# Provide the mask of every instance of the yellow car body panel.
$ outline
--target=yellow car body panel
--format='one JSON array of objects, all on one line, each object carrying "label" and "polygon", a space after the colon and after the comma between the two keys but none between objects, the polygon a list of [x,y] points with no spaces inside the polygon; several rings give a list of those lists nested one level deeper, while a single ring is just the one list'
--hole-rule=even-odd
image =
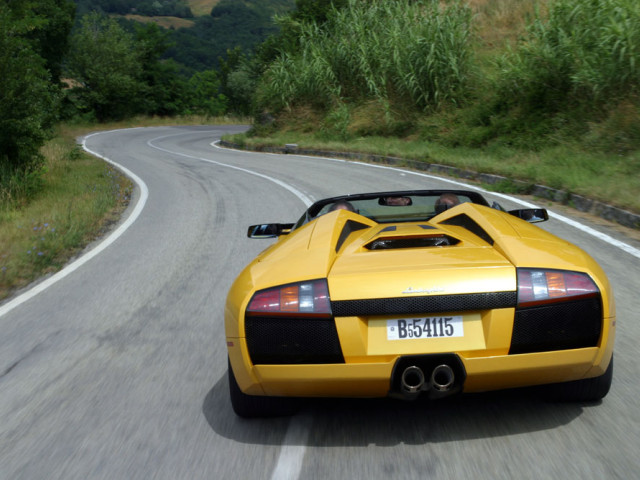
[{"label": "yellow car body panel", "polygon": [[[466,374],[463,392],[474,392],[532,385],[542,385],[600,376],[606,371],[612,358],[615,335],[615,306],[610,285],[601,267],[579,248],[512,215],[480,205],[464,203],[436,216],[429,222],[403,223],[392,229],[355,213],[343,210],[327,213],[297,228],[291,234],[282,236],[245,268],[231,287],[225,307],[225,327],[230,363],[238,385],[244,394],[273,396],[376,397],[389,395],[394,366],[400,357],[413,355],[451,353],[459,357]],[[516,354],[509,354],[514,326],[515,307],[457,311],[441,311],[433,316],[461,317],[465,335],[459,337],[388,340],[387,319],[412,318],[417,315],[347,315],[334,318],[344,363],[312,364],[253,365],[246,340],[245,314],[249,301],[256,291],[307,280],[326,279],[332,302],[392,298],[418,298],[473,294],[485,292],[516,292],[518,288],[516,272],[520,268],[537,268],[585,273],[595,282],[601,294],[603,321],[598,344],[589,347]],[[404,248],[392,251],[368,249],[370,242],[383,237],[388,240],[412,238],[420,235],[447,235],[456,238],[455,246],[418,249]],[[469,217],[489,235],[488,239],[450,221],[461,216]],[[432,312],[425,311],[416,316],[421,318],[430,317]],[[345,234],[345,225],[356,226]]]}]

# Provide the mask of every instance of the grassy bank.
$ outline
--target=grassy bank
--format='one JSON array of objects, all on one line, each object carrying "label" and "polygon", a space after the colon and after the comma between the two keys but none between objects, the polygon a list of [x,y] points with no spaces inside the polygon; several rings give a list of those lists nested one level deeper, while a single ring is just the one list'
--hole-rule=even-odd
[{"label": "grassy bank", "polygon": [[583,149],[578,145],[568,145],[552,146],[535,151],[527,151],[501,146],[482,148],[448,147],[437,143],[407,138],[381,137],[365,137],[346,140],[334,139],[312,133],[305,133],[303,124],[297,123],[297,130],[287,130],[265,136],[255,136],[244,134],[229,136],[229,140],[252,147],[281,146],[290,143],[298,144],[302,148],[336,151],[359,152],[393,156],[452,166],[484,173],[491,173],[567,191],[635,212],[640,212],[640,153],[624,155],[608,154]]},{"label": "grassy bank", "polygon": [[129,201],[132,187],[129,181],[110,166],[82,152],[75,143],[75,129],[61,128],[59,135],[44,146],[43,153],[46,157],[46,170],[43,176],[42,188],[29,203],[18,208],[5,205],[0,209],[0,300],[6,297],[14,290],[23,287],[40,276],[59,269],[84,246],[99,235],[111,222],[116,220]]},{"label": "grassy bank", "polygon": [[54,138],[43,147],[42,152],[46,159],[40,190],[27,200],[0,204],[0,302],[12,293],[44,275],[57,271],[90,242],[105,233],[129,203],[133,186],[129,180],[103,161],[85,153],[76,143],[76,138],[95,130],[106,130],[139,126],[188,125],[231,123],[242,123],[234,119],[215,119],[200,117],[190,117],[177,119],[139,118],[119,123],[95,125],[62,125],[58,127]]}]

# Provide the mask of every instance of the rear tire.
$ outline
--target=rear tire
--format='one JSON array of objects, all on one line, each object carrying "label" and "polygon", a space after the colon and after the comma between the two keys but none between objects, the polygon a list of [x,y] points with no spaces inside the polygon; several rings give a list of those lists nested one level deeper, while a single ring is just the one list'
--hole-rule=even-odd
[{"label": "rear tire", "polygon": [[297,403],[296,399],[281,397],[260,396],[248,395],[242,392],[237,382],[229,361],[228,362],[228,374],[230,397],[233,410],[239,416],[245,418],[273,417],[278,416],[286,416],[294,414],[297,410]]},{"label": "rear tire", "polygon": [[604,374],[598,377],[589,378],[580,380],[557,384],[549,385],[547,395],[549,399],[553,401],[576,402],[592,402],[600,400],[608,394],[612,383],[613,373],[613,355],[608,367]]}]

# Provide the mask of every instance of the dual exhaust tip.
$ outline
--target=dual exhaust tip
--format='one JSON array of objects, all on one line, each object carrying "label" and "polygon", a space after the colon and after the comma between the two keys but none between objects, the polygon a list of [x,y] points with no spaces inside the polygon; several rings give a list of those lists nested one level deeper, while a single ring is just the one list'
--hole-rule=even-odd
[{"label": "dual exhaust tip", "polygon": [[428,381],[423,370],[419,367],[415,365],[409,366],[402,371],[400,382],[402,393],[407,397],[411,398],[416,396],[422,391],[430,390],[436,394],[444,394],[450,392],[454,386],[455,376],[453,369],[448,364],[440,364],[433,369]]}]

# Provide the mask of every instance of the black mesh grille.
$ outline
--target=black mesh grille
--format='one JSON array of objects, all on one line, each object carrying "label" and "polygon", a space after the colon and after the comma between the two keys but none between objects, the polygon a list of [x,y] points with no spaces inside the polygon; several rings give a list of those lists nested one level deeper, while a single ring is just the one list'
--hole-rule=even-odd
[{"label": "black mesh grille", "polygon": [[342,353],[334,319],[303,318],[263,317],[246,317],[245,324],[246,338],[252,364],[312,364],[345,363]]},{"label": "black mesh grille", "polygon": [[361,316],[430,313],[467,311],[472,310],[483,310],[499,308],[508,308],[516,306],[517,294],[513,292],[503,292],[416,297],[408,297],[356,300],[331,301],[332,310],[335,316]]},{"label": "black mesh grille", "polygon": [[526,308],[516,311],[510,354],[514,354],[538,352],[590,347],[597,346],[600,336],[602,324],[602,310],[600,297],[583,300],[537,307]]}]

